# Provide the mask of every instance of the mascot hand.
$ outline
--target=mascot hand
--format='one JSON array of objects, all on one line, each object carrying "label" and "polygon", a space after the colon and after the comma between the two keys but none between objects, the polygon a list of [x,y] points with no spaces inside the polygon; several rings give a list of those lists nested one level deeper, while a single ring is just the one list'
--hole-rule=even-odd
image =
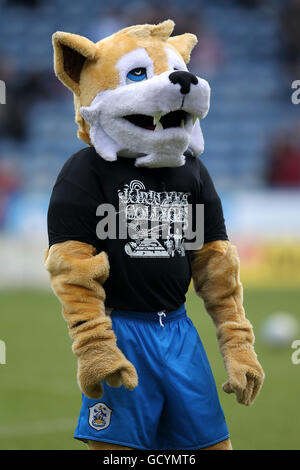
[{"label": "mascot hand", "polygon": [[115,335],[111,328],[111,321],[109,317],[98,319],[97,322],[91,321],[79,326],[80,331],[72,331],[72,335],[74,340],[73,346],[73,350],[78,359],[78,372],[77,376],[80,389],[87,397],[95,399],[101,397],[103,393],[101,382],[106,381],[109,386],[116,387],[120,387],[121,385],[130,390],[134,389],[138,384],[138,379],[136,371],[134,367],[126,358],[117,346]]},{"label": "mascot hand", "polygon": [[247,406],[251,405],[261,389],[265,376],[262,368],[257,359],[256,354],[252,346],[249,345],[249,347],[245,349],[238,349],[236,348],[230,351],[227,351],[227,355],[224,359],[228,377],[228,381],[223,384],[223,390],[227,393],[235,393],[238,402]]}]

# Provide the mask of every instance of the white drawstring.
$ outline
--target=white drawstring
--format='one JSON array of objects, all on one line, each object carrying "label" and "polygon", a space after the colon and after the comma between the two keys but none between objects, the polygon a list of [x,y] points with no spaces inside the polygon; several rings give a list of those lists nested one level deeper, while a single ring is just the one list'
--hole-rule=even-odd
[{"label": "white drawstring", "polygon": [[162,312],[157,312],[157,313],[159,317],[159,321],[161,326],[163,327],[165,326],[162,321],[162,316],[166,317],[166,315],[165,311],[160,311]]}]

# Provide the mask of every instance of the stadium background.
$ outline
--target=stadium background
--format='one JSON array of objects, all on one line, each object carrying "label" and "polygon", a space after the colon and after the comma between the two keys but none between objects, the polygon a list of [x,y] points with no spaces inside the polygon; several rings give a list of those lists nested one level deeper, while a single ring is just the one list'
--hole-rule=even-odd
[{"label": "stadium background", "polygon": [[[189,312],[200,333],[211,362],[235,449],[300,449],[300,422],[299,409],[300,367],[291,363],[291,344],[276,349],[263,342],[260,334],[262,322],[273,312],[284,311],[300,318],[300,132],[299,107],[291,102],[292,82],[300,78],[300,2],[271,0],[163,1],[130,1],[112,0],[108,3],[94,0],[76,1],[0,0],[0,79],[6,83],[6,104],[0,104],[0,339],[6,343],[6,364],[0,364],[0,449],[83,449],[82,444],[71,439],[80,405],[80,394],[75,382],[76,365],[58,302],[50,291],[48,277],[42,266],[43,253],[47,244],[46,215],[51,188],[64,161],[84,144],[76,139],[72,96],[53,75],[51,35],[56,29],[84,35],[95,41],[123,27],[138,23],[157,22],[170,17],[176,21],[175,35],[188,31],[197,34],[200,41],[194,51],[190,69],[210,82],[212,90],[211,111],[202,124],[206,146],[203,161],[213,177],[222,200],[230,239],[238,246],[242,262],[242,278],[245,288],[245,307],[257,333],[256,347],[267,376],[262,393],[252,408],[239,406],[233,397],[222,393],[221,385],[225,380],[225,372],[219,355],[213,326],[200,301],[191,290],[188,297]],[[300,336],[295,330],[295,340]]]}]

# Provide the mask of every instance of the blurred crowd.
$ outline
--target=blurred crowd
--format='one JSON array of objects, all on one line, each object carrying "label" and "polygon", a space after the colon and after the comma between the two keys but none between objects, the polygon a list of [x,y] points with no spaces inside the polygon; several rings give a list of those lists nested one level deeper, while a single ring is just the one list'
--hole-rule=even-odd
[{"label": "blurred crowd", "polygon": [[289,129],[276,134],[270,144],[268,157],[269,159],[269,164],[267,168],[266,179],[267,184],[273,187],[286,187],[295,188],[300,186],[300,121],[298,121]]},{"label": "blurred crowd", "polygon": [[292,79],[294,79],[300,76],[300,0],[288,0],[281,12],[280,19],[281,31],[282,47],[281,51],[283,64]]},{"label": "blurred crowd", "polygon": [[[193,10],[183,13],[180,5],[175,5],[168,1],[162,3],[138,2],[130,2],[126,5],[108,6],[101,10],[98,17],[91,20],[82,34],[86,34],[92,41],[97,41],[131,24],[150,23],[156,23],[168,17],[175,18],[176,22],[175,34],[181,34],[187,31],[197,34],[199,40],[199,44],[194,53],[191,65],[196,69],[203,67],[209,72],[213,73],[224,58],[224,52],[216,34],[206,28],[205,23],[199,10],[196,15]],[[52,69],[39,68],[37,63],[34,70],[24,70],[20,71],[14,61],[13,55],[9,56],[2,51],[0,43],[0,79],[9,84],[7,91],[6,107],[0,107],[0,138],[7,137],[20,141],[27,139],[28,113],[37,100],[55,100],[61,95],[67,95],[65,89],[60,86],[54,76]],[[36,9],[42,4],[43,0],[11,0],[4,3],[2,7],[13,9],[14,5],[20,5]]]},{"label": "blurred crowd", "polygon": [[[239,76],[232,75],[237,71],[236,63],[240,64],[238,74],[244,66],[248,55],[263,77],[274,70],[288,81],[300,78],[300,0],[288,0],[284,2],[265,0],[243,0],[221,1],[214,11],[210,1],[150,1],[113,1],[100,8],[98,14],[93,14],[80,31],[73,31],[87,36],[95,42],[127,25],[145,23],[156,23],[170,17],[176,21],[175,34],[181,34],[188,31],[196,34],[199,40],[192,57],[190,68],[214,83],[213,91],[219,92],[220,99],[228,99],[222,106],[219,101],[216,117],[211,116],[211,122],[207,132],[211,143],[212,152],[215,145],[217,158],[211,167],[227,173],[234,158],[226,168],[221,160],[229,141],[233,139],[235,123],[224,122],[228,102],[233,107],[233,99],[239,108],[234,115],[236,107],[231,111],[238,122],[250,115],[244,106],[245,96],[237,94]],[[22,187],[22,172],[18,171],[17,159],[9,165],[5,159],[9,141],[19,143],[21,149],[32,137],[29,131],[31,111],[40,102],[58,103],[62,100],[70,100],[70,94],[58,81],[53,74],[51,50],[46,61],[35,61],[34,67],[20,67],[17,56],[6,47],[5,37],[2,36],[0,44],[0,79],[7,84],[6,105],[0,105],[0,199],[2,207],[6,196]],[[265,164],[254,169],[264,185],[296,187],[300,185],[300,125],[293,120],[282,131],[277,124],[270,128],[267,115],[264,122],[268,128],[264,134],[263,153]],[[248,44],[239,44],[238,37],[242,37],[242,30],[246,25],[227,22],[221,11],[229,6],[241,19],[255,21],[255,11],[259,11],[268,18],[270,37],[275,38],[272,44],[254,44],[252,38],[248,38]],[[43,0],[0,0],[0,9],[18,17],[19,23],[21,14],[32,15],[33,23],[38,21],[40,10],[55,7]],[[256,153],[253,136],[247,136],[248,141],[253,143],[252,151],[240,135],[241,144],[236,151],[239,157],[245,152],[245,162],[241,170],[245,175],[251,166],[251,157]],[[288,99],[284,92],[281,97],[276,90],[265,97],[266,106],[260,101],[260,105],[266,109],[270,107],[270,120],[273,116],[272,99],[281,104]],[[223,36],[217,27],[212,27],[213,21],[207,21],[206,11],[208,7],[212,8],[210,18],[217,18],[223,29]],[[216,125],[219,121],[223,124],[221,137],[213,138]],[[231,28],[241,36],[229,37]],[[248,127],[248,135],[251,127],[257,119],[255,115]],[[55,0],[58,10],[63,4],[61,0]],[[253,100],[250,95],[247,104],[249,110]],[[232,154],[235,147],[231,147],[224,156]],[[238,56],[237,63],[233,52],[236,49]],[[224,83],[231,84],[227,88],[223,89]],[[263,22],[260,26],[261,35],[264,27]],[[238,52],[240,47],[245,47],[244,51]],[[50,33],[46,39],[50,44]],[[263,64],[269,62],[269,69]],[[256,124],[260,131],[262,126]],[[21,40],[19,48],[23,47]],[[225,42],[228,35],[229,42]]]}]

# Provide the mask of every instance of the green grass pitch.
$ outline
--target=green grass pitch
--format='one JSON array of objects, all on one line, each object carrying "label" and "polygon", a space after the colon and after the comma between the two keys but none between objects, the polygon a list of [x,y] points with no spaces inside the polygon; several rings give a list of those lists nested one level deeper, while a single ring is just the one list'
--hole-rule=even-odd
[{"label": "green grass pitch", "polygon": [[[71,351],[71,341],[68,336],[66,325],[60,313],[59,303],[51,292],[35,291],[11,291],[0,291],[0,339],[6,342],[6,365],[0,365],[0,449],[85,449],[85,445],[73,439],[73,435],[81,402],[81,395],[76,383],[76,360]],[[238,404],[233,395],[226,395],[220,388],[226,377],[224,367],[218,351],[213,324],[203,308],[201,300],[191,291],[187,300],[188,313],[196,325],[208,355],[214,374],[220,398],[227,420],[234,449],[300,449],[299,401],[300,397],[300,365],[293,365],[291,361],[292,350],[289,346],[282,349],[271,349],[262,344],[259,337],[259,327],[267,315],[276,311],[287,311],[299,316],[300,304],[300,292],[295,290],[262,290],[246,289],[245,294],[245,305],[248,317],[255,327],[257,339],[256,348],[260,360],[265,370],[266,378],[262,392],[253,406],[247,407]]]}]

